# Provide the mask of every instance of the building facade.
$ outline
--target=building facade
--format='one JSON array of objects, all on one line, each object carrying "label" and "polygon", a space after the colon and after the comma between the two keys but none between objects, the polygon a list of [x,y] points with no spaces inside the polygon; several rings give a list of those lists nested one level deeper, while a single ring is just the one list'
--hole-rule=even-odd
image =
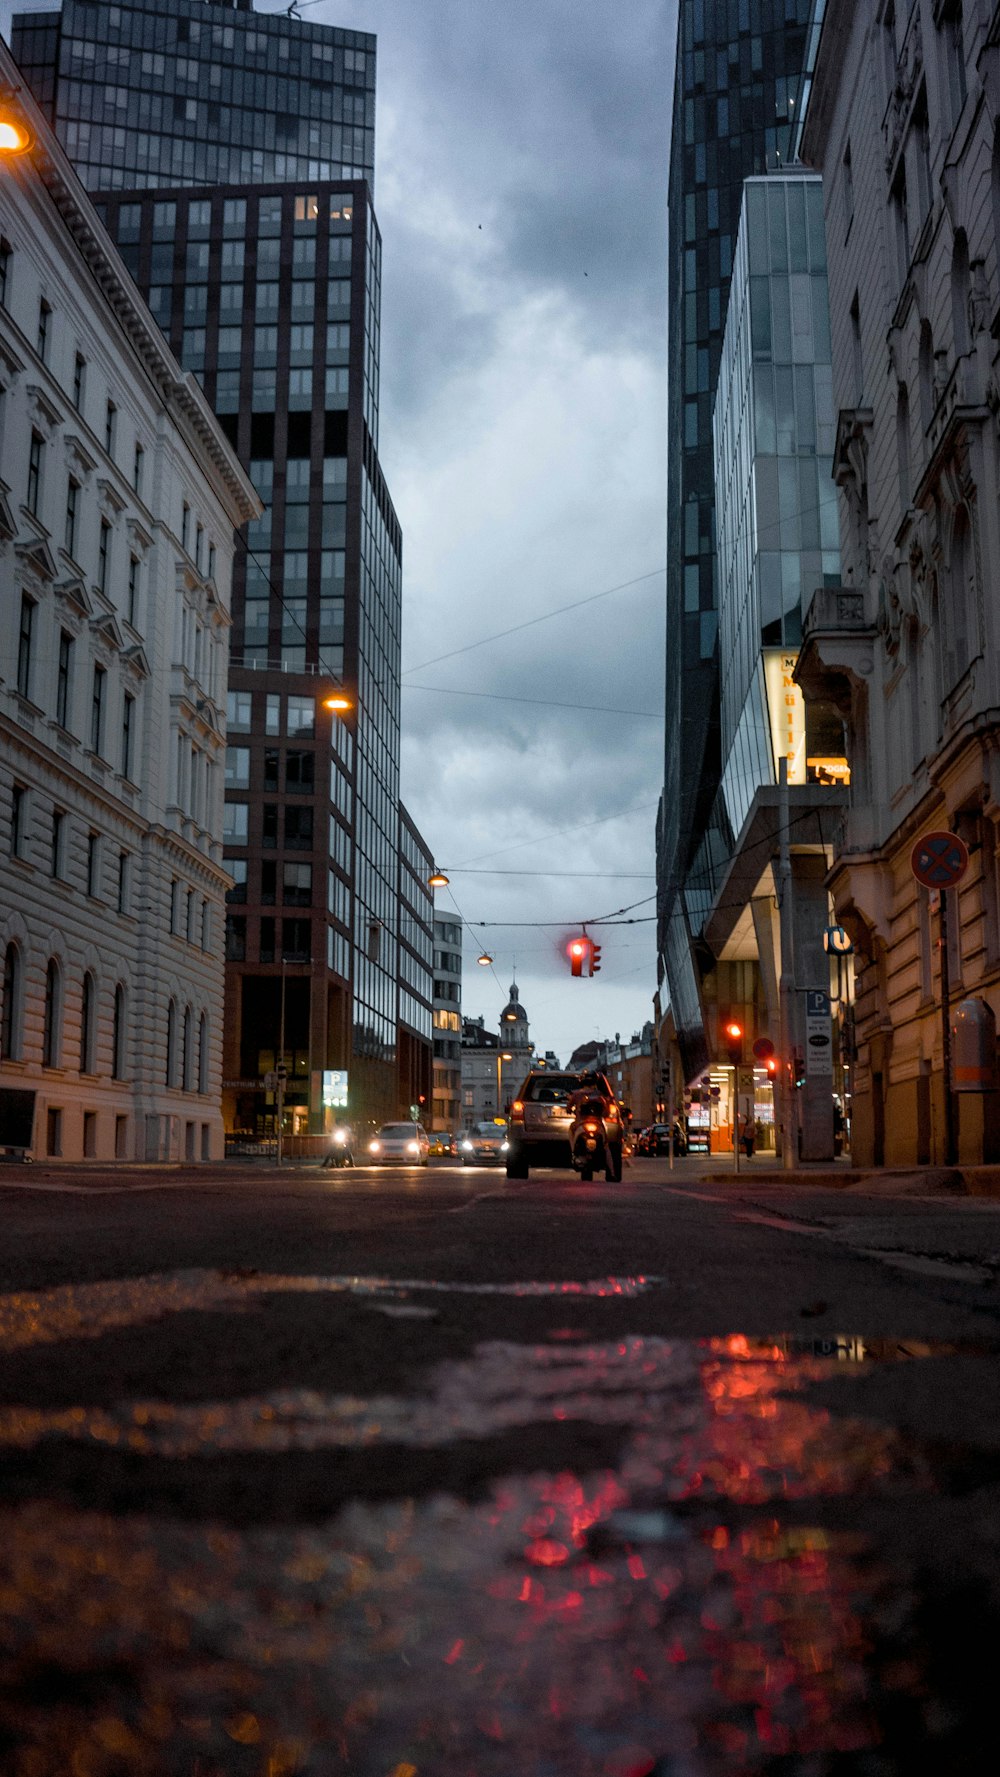
[{"label": "building facade", "polygon": [[[979,1017],[986,1033],[981,1086],[996,1086],[993,1024],[1000,1009],[1000,778],[1000,607],[996,590],[1000,574],[1000,353],[1000,17],[994,4],[924,0],[829,0],[803,139],[803,156],[823,174],[831,304],[834,396],[838,414],[833,470],[840,492],[842,585],[817,593],[807,617],[797,676],[808,696],[837,701],[847,727],[852,799],[829,879],[838,916],[854,940],[856,981],[853,1144],[863,1164],[995,1158],[1000,1148],[996,1090],[947,1093],[942,1000],[947,986],[948,1026]],[[968,848],[969,864],[958,886],[936,896],[918,884],[910,863],[915,843],[930,830],[953,831]]]},{"label": "building facade", "polygon": [[[839,525],[831,467],[834,438],[829,317],[821,181],[800,169],[747,180],[737,237],[714,414],[715,485],[721,672],[721,797],[734,843],[703,930],[717,963],[703,978],[703,1006],[710,1049],[717,1058],[712,1078],[719,1088],[713,1140],[727,1148],[737,1115],[752,1115],[766,1147],[776,1143],[774,1077],[751,1049],[756,1038],[769,1038],[782,1061],[781,1082],[798,1057],[806,1063],[786,1103],[791,1139],[805,1159],[830,1158],[833,1151],[833,1050],[806,1043],[805,1010],[809,991],[828,994],[830,965],[822,946],[830,917],[825,874],[849,779],[841,715],[831,702],[806,702],[794,674],[805,612],[816,588],[839,583]],[[745,1032],[743,1088],[727,1053],[724,1027],[734,1021]],[[780,940],[781,920],[790,927],[784,959]],[[779,991],[783,970],[787,975],[784,1009]],[[788,788],[778,787],[780,761]]]},{"label": "building facade", "polygon": [[520,1001],[516,983],[511,983],[509,1001],[500,1013],[496,1032],[486,1026],[483,1016],[463,1019],[461,1057],[462,1127],[506,1115],[506,1108],[533,1064],[533,1050],[527,1013]]},{"label": "building facade", "polygon": [[[401,833],[414,834],[399,800],[399,686],[402,537],[378,458],[381,242],[372,203],[375,43],[370,35],[198,0],[67,2],[60,15],[26,14],[15,20],[14,46],[96,196],[106,223],[182,363],[197,376],[265,503],[234,568],[225,857],[234,879],[226,934],[227,998],[224,1112],[229,1131],[257,1136],[274,1128],[274,1073],[287,1069],[283,1101],[287,1132],[319,1134],[329,1121],[323,1076],[349,1073],[349,1114],[360,1123],[407,1113],[414,1078],[413,1041],[423,1048],[417,1073],[430,1091],[432,971],[429,951],[416,965],[404,935],[415,917],[400,900]],[[330,715],[326,698],[347,691],[350,711]]]},{"label": "building facade", "polygon": [[702,931],[735,837],[720,790],[720,652],[713,488],[712,416],[744,178],[789,164],[796,135],[799,106],[809,62],[813,0],[743,0],[738,9],[724,0],[682,0],[679,10],[669,182],[667,621],[665,770],[657,830],[658,945],[660,983],[665,979],[684,1078],[694,1079],[710,1060],[702,1000],[703,971],[712,966],[702,942]]},{"label": "building facade", "polygon": [[[0,186],[0,718],[0,950],[3,972],[0,1042],[0,1143],[41,1159],[206,1160],[222,1156],[223,934],[227,881],[222,845],[226,699],[234,529],[259,513],[260,503],[193,377],[184,374],[136,291],[64,153],[27,96],[19,95],[36,141],[29,155],[5,165]],[[16,88],[19,70],[0,46],[0,82]]]},{"label": "building facade", "polygon": [[431,1128],[436,1131],[455,1131],[463,1126],[462,1099],[462,1026],[461,1003],[462,977],[462,926],[460,920],[434,915],[433,1092]]}]

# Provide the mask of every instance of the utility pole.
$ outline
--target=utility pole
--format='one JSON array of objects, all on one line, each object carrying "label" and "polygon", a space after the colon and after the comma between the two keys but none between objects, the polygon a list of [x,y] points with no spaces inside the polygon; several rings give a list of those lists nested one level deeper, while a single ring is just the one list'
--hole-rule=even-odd
[{"label": "utility pole", "polygon": [[285,958],[282,950],[281,963],[280,1012],[279,1029],[279,1049],[276,1068],[277,1079],[276,1098],[277,1127],[276,1138],[276,1165],[281,1168],[283,1161],[283,1119],[285,1082],[287,1075],[287,1068],[284,1057],[285,1039]]},{"label": "utility pole", "polygon": [[778,762],[779,816],[778,900],[780,953],[779,998],[779,1046],[781,1066],[782,1168],[789,1171],[797,1168],[796,1138],[793,1130],[794,1091],[790,1073],[794,1028],[794,949],[791,860],[789,838],[789,812],[787,758],[781,757]]}]

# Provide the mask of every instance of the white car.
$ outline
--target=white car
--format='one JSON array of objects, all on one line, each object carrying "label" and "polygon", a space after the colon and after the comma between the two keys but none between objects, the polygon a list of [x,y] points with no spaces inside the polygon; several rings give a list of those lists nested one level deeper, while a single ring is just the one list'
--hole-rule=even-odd
[{"label": "white car", "polygon": [[508,1146],[506,1124],[485,1121],[464,1132],[460,1139],[459,1148],[464,1165],[470,1165],[478,1161],[497,1164],[505,1163]]},{"label": "white car", "polygon": [[426,1166],[428,1162],[429,1140],[420,1123],[403,1122],[384,1125],[368,1144],[368,1157],[376,1163],[389,1162]]}]

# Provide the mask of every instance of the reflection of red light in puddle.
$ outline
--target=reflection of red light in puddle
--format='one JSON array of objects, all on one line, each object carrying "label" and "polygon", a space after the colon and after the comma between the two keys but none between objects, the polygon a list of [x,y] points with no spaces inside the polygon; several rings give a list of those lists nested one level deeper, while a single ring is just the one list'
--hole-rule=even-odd
[{"label": "reflection of red light in puddle", "polygon": [[527,1545],[524,1552],[526,1559],[537,1565],[548,1567],[559,1565],[570,1559],[570,1552],[565,1544],[548,1538],[539,1538]]}]

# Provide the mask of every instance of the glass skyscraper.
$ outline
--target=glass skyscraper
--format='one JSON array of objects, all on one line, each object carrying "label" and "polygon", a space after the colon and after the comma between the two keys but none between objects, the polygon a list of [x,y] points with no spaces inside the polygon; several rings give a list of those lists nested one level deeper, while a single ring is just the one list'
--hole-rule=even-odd
[{"label": "glass skyscraper", "polygon": [[[226,1122],[229,1129],[260,1134],[272,1117],[263,1082],[284,1056],[291,1132],[321,1129],[329,1075],[349,1071],[351,1114],[381,1121],[430,1099],[433,929],[427,848],[399,804],[401,531],[378,460],[381,241],[372,203],[375,41],[370,35],[198,0],[67,0],[60,14],[23,14],[14,21],[13,50],[79,169],[122,255],[183,365],[198,377],[266,505],[235,561],[230,665],[225,855],[233,880],[227,926]],[[330,716],[322,699],[343,682],[356,704],[351,716]],[[202,540],[187,536],[180,548],[199,561]]]},{"label": "glass skyscraper", "polygon": [[669,321],[666,725],[664,787],[657,830],[659,976],[666,979],[685,1077],[691,1080],[709,1060],[702,1014],[700,933],[734,837],[719,790],[721,776],[719,639],[712,439],[712,416],[744,179],[787,164],[793,151],[817,0],[680,0],[669,187]]}]

